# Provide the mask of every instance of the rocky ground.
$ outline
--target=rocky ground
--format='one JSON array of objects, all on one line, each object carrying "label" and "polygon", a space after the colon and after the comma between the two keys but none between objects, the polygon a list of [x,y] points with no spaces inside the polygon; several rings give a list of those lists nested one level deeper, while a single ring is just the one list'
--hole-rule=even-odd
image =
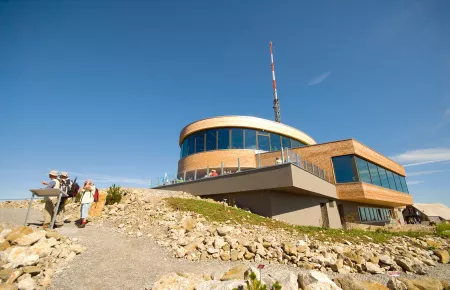
[{"label": "rocky ground", "polygon": [[61,235],[57,231],[49,230],[35,230],[26,226],[13,227],[3,224],[0,228],[0,289],[22,289],[29,290],[48,287],[56,270],[60,270],[63,268],[79,254],[86,250],[76,243],[76,239],[71,239]]},{"label": "rocky ground", "polygon": [[[310,274],[312,270],[332,278],[353,277],[360,281],[376,281],[385,286],[389,280],[388,271],[398,271],[402,277],[410,279],[416,278],[433,277],[439,281],[450,277],[450,267],[448,263],[448,241],[435,237],[412,238],[406,237],[397,237],[384,244],[368,242],[322,242],[311,236],[284,231],[270,229],[256,225],[242,225],[230,223],[212,223],[197,214],[172,210],[162,198],[173,196],[188,198],[194,198],[184,193],[129,188],[121,204],[105,207],[102,217],[93,218],[85,229],[78,229],[70,225],[66,225],[58,231],[78,239],[80,244],[88,248],[85,254],[73,259],[67,271],[58,271],[53,280],[53,288],[58,289],[148,289],[162,276],[162,280],[188,282],[174,276],[168,278],[163,274],[174,272],[182,273],[186,276],[197,277],[197,282],[220,286],[218,281],[231,266],[245,265],[246,269],[257,264],[264,264],[263,279],[282,279],[283,274],[291,280],[301,281],[298,275],[320,275]],[[66,207],[66,219],[73,221],[78,215],[78,205],[69,203]],[[13,214],[4,214],[11,206],[0,205],[0,219],[13,220]],[[352,288],[340,286],[344,289],[386,289],[379,288]],[[231,288],[194,288],[198,289],[233,289]],[[306,289],[336,289],[319,287]],[[169,289],[188,289],[183,286]]]}]

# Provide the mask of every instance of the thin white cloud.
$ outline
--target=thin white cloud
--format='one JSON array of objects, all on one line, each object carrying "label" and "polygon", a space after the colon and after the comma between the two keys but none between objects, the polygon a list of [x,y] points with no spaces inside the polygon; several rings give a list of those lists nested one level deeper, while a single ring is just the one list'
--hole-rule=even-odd
[{"label": "thin white cloud", "polygon": [[412,176],[416,176],[432,174],[436,173],[445,172],[449,170],[430,170],[428,171],[422,171],[407,173],[408,178],[409,177]]},{"label": "thin white cloud", "polygon": [[446,161],[450,160],[450,148],[432,148],[428,149],[422,149],[409,151],[390,157],[395,161],[401,164],[405,167],[421,165],[426,164]]},{"label": "thin white cloud", "polygon": [[410,185],[415,185],[423,183],[424,181],[419,180],[417,181],[408,181],[407,184]]},{"label": "thin white cloud", "polygon": [[328,71],[316,77],[309,81],[308,86],[311,86],[319,84],[329,77],[331,75],[332,71]]}]

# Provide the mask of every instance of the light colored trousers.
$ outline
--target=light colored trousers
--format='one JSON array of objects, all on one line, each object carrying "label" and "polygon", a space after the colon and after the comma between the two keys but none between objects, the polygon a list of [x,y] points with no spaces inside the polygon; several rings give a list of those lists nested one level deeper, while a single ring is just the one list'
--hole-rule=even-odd
[{"label": "light colored trousers", "polygon": [[[43,211],[44,223],[45,224],[50,224],[53,217],[54,211],[55,206],[56,208],[57,199],[53,202],[52,199],[48,197],[44,197],[45,202],[45,206]],[[65,202],[61,201],[59,209],[56,218],[55,224],[63,224],[63,219],[64,219],[63,215],[65,208]]]},{"label": "light colored trousers", "polygon": [[88,218],[88,214],[91,206],[93,204],[91,203],[84,203],[86,204],[81,204],[80,211],[80,216],[83,220],[84,219]]}]

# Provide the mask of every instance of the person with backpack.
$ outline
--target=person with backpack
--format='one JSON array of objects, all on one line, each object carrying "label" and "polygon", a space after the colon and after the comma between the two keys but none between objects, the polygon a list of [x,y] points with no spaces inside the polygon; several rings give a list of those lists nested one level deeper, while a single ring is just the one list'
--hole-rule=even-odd
[{"label": "person with backpack", "polygon": [[[68,173],[69,172],[61,172],[60,177],[59,175],[60,189],[61,191],[68,195],[72,188],[74,184],[74,182],[69,178]],[[60,221],[65,211],[65,204],[68,198],[68,196],[63,196],[61,199],[60,205],[57,214],[57,220],[58,222],[58,216]]]},{"label": "person with backpack", "polygon": [[[47,229],[50,225],[53,215],[56,204],[50,197],[46,196],[47,197],[44,197],[45,206],[43,210],[43,217],[44,221],[42,227]],[[42,184],[46,186],[45,188],[52,188],[59,189],[60,187],[60,182],[58,179],[58,172],[54,170],[53,170],[49,172],[49,177],[50,181],[48,182],[43,181]],[[59,221],[57,216],[57,226]]]},{"label": "person with backpack", "polygon": [[98,191],[95,186],[93,182],[90,180],[86,180],[80,190],[81,197],[80,216],[80,220],[78,224],[79,229],[80,228],[84,228],[87,222],[88,214],[92,203],[98,201]]}]

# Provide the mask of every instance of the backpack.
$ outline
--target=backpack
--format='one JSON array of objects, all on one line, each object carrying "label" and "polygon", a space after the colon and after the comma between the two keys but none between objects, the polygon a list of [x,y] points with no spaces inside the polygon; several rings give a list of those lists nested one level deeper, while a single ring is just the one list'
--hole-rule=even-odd
[{"label": "backpack", "polygon": [[93,195],[94,199],[94,202],[98,202],[99,200],[99,192],[97,187],[95,190],[94,197]]},{"label": "backpack", "polygon": [[73,182],[67,193],[69,197],[76,197],[78,194],[78,190],[79,192],[80,186],[78,184],[77,182],[76,184],[77,177],[76,177]]}]

